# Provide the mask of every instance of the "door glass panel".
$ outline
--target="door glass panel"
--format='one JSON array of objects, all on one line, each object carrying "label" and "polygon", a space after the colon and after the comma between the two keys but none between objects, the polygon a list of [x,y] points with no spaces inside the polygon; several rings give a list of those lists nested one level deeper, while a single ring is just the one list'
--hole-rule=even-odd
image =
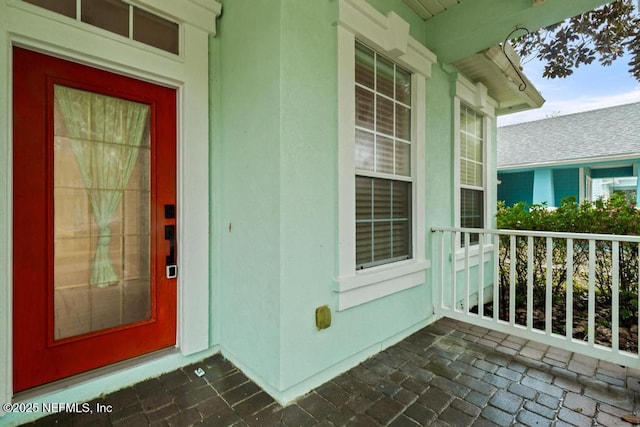
[{"label": "door glass panel", "polygon": [[55,127],[54,144],[54,339],[61,339],[148,319],[151,315],[150,248],[150,162],[149,105],[56,85],[55,89],[54,116]]}]

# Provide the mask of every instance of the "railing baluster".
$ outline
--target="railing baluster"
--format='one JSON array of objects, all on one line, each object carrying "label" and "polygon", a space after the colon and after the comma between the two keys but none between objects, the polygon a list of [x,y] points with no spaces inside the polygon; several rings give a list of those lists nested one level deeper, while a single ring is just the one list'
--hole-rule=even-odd
[{"label": "railing baluster", "polygon": [[527,251],[527,293],[526,316],[526,325],[528,330],[531,331],[533,328],[533,267],[534,259],[533,261],[534,247],[534,237],[528,236],[527,240],[528,244]]},{"label": "railing baluster", "polygon": [[509,294],[509,322],[511,326],[515,326],[515,299],[516,277],[516,236],[511,234],[510,239],[510,271]]},{"label": "railing baluster", "polygon": [[588,273],[589,277],[588,284],[588,342],[590,346],[593,346],[595,342],[595,265],[596,245],[596,241],[590,238],[589,243],[589,260]]},{"label": "railing baluster", "polygon": [[439,239],[440,255],[440,267],[439,272],[440,278],[440,282],[437,288],[434,300],[434,304],[437,305],[441,311],[444,307],[444,291],[443,293],[444,285],[445,257],[444,231],[440,231],[438,234]]},{"label": "railing baluster", "polygon": [[451,310],[456,312],[456,290],[457,286],[456,267],[456,248],[458,232],[452,232],[451,235],[451,281],[452,285],[451,288]]},{"label": "railing baluster", "polygon": [[484,315],[484,249],[485,233],[479,233],[479,253],[478,276],[478,314],[481,319]]},{"label": "railing baluster", "polygon": [[619,352],[619,241],[613,241],[612,248],[612,307],[611,311],[612,339],[612,349],[615,354]]},{"label": "railing baluster", "polygon": [[[494,247],[494,254],[493,252],[494,260],[493,295],[493,319],[497,324],[499,317],[499,312],[502,307],[499,300],[500,274],[499,266],[500,248],[499,246],[500,242],[500,235],[498,234],[493,235]],[[639,249],[640,252],[640,246]]]},{"label": "railing baluster", "polygon": [[553,239],[550,237],[546,237],[546,268],[545,299],[545,333],[550,336],[552,329],[552,289],[553,267]]},{"label": "railing baluster", "polygon": [[566,326],[565,328],[567,341],[571,341],[573,337],[573,256],[574,250],[573,243],[573,239],[567,238],[566,263],[566,273],[567,277],[566,286]]},{"label": "railing baluster", "polygon": [[[503,332],[584,354],[591,355],[625,366],[637,366],[638,355],[628,356],[621,346],[620,330],[623,325],[620,318],[621,302],[620,292],[628,285],[621,264],[627,257],[627,243],[638,258],[638,265],[632,267],[640,269],[640,236],[625,236],[509,230],[479,230],[452,228],[433,228],[431,232],[439,232],[438,238],[431,239],[434,259],[440,257],[440,272],[433,271],[434,286],[433,297],[435,314],[478,324]],[[600,283],[600,273],[611,278],[611,348],[595,344],[596,334],[596,309],[608,310],[610,307],[598,307],[596,299],[596,283]],[[581,319],[584,314],[575,312],[574,299],[583,296],[583,291],[575,294],[574,287],[578,284],[582,287],[582,276],[588,273],[587,306],[587,332],[583,343],[573,339],[574,318],[577,313]],[[565,336],[554,334],[554,327],[561,326],[554,322],[554,287],[564,284],[553,282],[561,276],[566,276],[565,319]],[[535,255],[546,256],[544,278],[544,332],[534,326],[534,309],[540,301],[534,301],[534,289],[541,268]],[[491,262],[484,253],[485,247],[493,242],[493,291],[491,295],[484,290],[489,275],[484,262]],[[526,296],[526,311],[524,328],[517,322],[516,309],[516,295],[520,300]],[[566,256],[563,267],[561,261],[553,257],[561,253],[555,251],[556,239],[566,239]],[[488,316],[484,307],[485,296],[489,300],[493,298],[493,316]],[[537,239],[545,239],[545,253],[541,254],[536,247]],[[478,315],[470,313],[470,304],[478,298]],[[470,234],[478,233],[478,246],[471,247]],[[508,323],[500,321],[507,310]],[[588,241],[588,266],[584,255]],[[509,267],[509,273],[502,277],[500,272]],[[451,247],[448,246],[446,233],[450,233]],[[448,261],[451,268],[451,277],[447,277]],[[634,299],[640,306],[640,295],[635,295]],[[526,277],[520,278],[519,274],[524,268]],[[600,259],[605,257],[605,266],[600,266]],[[515,294],[523,288],[526,295]],[[458,288],[459,279],[465,282]],[[503,236],[505,246],[500,248]],[[477,266],[477,272],[469,272]],[[636,285],[640,288],[640,276]],[[526,266],[522,264],[525,255]],[[575,277],[574,269],[579,273]],[[474,288],[476,282],[479,289]]]},{"label": "railing baluster", "polygon": [[470,308],[469,305],[470,283],[470,262],[469,257],[470,249],[469,251],[470,243],[470,233],[464,233],[464,288],[463,311],[468,313]]}]

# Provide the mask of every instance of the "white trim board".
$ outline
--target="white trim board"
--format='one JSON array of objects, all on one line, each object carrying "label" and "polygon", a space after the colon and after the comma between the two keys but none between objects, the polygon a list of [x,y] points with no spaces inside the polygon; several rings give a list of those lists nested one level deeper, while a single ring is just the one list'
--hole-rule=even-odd
[{"label": "white trim board", "polygon": [[612,156],[586,157],[567,160],[551,161],[503,166],[499,166],[497,169],[498,172],[505,172],[539,168],[544,167],[552,167],[573,166],[580,165],[587,166],[592,169],[611,167],[608,165],[590,165],[594,163],[606,163],[628,161],[640,161],[640,153],[630,153],[628,154],[624,154]]}]

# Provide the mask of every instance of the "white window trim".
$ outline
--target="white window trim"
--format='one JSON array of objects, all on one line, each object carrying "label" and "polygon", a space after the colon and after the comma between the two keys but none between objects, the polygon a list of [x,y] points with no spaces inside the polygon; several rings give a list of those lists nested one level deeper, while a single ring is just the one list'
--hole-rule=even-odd
[{"label": "white window trim", "polygon": [[[18,0],[0,0],[0,64],[6,64],[0,70],[0,183],[7,198],[0,203],[0,212],[12,212],[12,131],[11,127],[12,97],[12,46],[20,46],[54,56],[171,87],[177,89],[177,167],[179,271],[178,287],[177,346],[183,356],[209,349],[209,217],[201,212],[209,212],[209,177],[208,36],[216,33],[216,20],[221,12],[221,4],[213,0],[129,0],[133,4],[180,23],[180,55],[176,55],[109,33],[104,30]],[[13,394],[12,382],[12,222],[11,215],[0,215],[0,234],[7,236],[0,246],[0,368],[0,402],[10,402]]]},{"label": "white window trim", "polygon": [[[456,95],[454,100],[454,222],[456,227],[460,227],[461,222],[460,211],[461,184],[460,175],[461,148],[460,143],[460,120],[461,104],[465,104],[483,116],[483,175],[484,209],[484,228],[490,228],[490,220],[493,214],[490,204],[493,199],[492,181],[489,172],[493,167],[491,155],[494,143],[492,126],[495,116],[495,110],[497,103],[488,95],[486,87],[481,83],[474,83],[462,75],[458,75],[456,82]],[[479,251],[478,244],[470,245],[469,252],[470,256],[469,260],[470,266],[477,265],[479,261]],[[456,260],[463,260],[465,256],[465,250],[461,246],[459,234],[456,241]],[[484,243],[483,250],[485,254],[493,251],[494,243]]]},{"label": "white window trim", "polygon": [[592,179],[589,170],[589,174],[584,174],[584,192],[582,193],[584,197],[581,201],[581,203],[586,200],[591,201],[592,201]]},{"label": "white window trim", "polygon": [[[579,167],[579,188],[578,203],[582,203],[582,202],[589,197],[586,194],[586,185],[585,168],[583,167]],[[634,175],[637,176],[637,167],[638,166],[634,165]]]},{"label": "white window trim", "polygon": [[[425,120],[425,80],[430,77],[432,64],[436,62],[436,56],[409,35],[409,24],[392,11],[385,16],[363,0],[341,0],[340,4],[338,32],[338,86],[339,102],[338,109],[339,247],[339,271],[337,279],[338,310],[343,310],[425,283],[426,277],[425,270],[431,265],[425,257],[425,227],[424,172]],[[362,42],[412,72],[412,150],[411,167],[413,179],[412,192],[412,259],[387,264],[356,271],[355,248],[355,162],[354,158],[355,136],[355,39]]]}]

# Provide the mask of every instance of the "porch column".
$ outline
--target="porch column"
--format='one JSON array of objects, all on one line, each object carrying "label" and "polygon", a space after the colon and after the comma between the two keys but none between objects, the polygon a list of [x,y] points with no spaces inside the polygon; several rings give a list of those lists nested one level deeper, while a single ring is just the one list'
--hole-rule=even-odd
[{"label": "porch column", "polygon": [[534,170],[533,196],[532,201],[533,204],[541,204],[546,202],[548,206],[555,206],[553,175],[553,170],[544,168],[546,169],[538,169]]},{"label": "porch column", "polygon": [[[633,166],[633,176],[635,176],[637,180],[636,185],[636,201],[635,203],[636,207],[640,206],[640,182],[639,175],[640,163],[634,163]],[[639,2],[640,4],[640,0],[638,0]]]}]

